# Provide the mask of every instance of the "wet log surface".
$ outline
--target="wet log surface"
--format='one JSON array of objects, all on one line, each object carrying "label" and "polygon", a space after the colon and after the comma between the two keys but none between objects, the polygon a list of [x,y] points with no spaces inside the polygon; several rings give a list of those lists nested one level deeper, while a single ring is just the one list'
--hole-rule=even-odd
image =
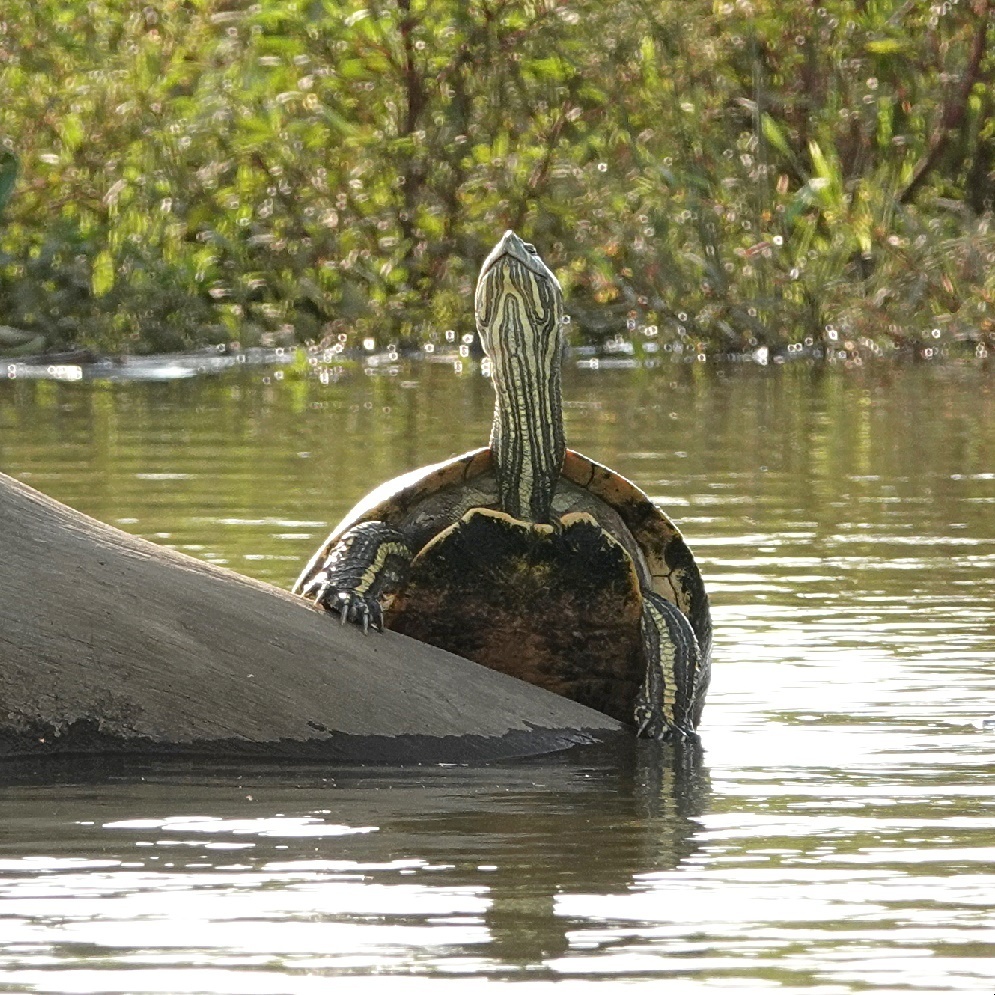
[{"label": "wet log surface", "polygon": [[621,726],[608,717],[563,698],[395,633],[363,635],[288,593],[137,538],[84,515],[0,473],[0,758],[115,754],[312,759],[348,763],[463,763],[535,755],[617,737]]}]

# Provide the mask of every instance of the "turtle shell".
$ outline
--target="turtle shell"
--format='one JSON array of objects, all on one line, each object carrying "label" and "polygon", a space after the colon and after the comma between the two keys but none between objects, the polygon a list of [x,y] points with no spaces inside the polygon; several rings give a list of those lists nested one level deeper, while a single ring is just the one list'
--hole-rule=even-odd
[{"label": "turtle shell", "polygon": [[474,508],[428,543],[412,561],[409,577],[385,616],[390,628],[567,697],[626,722],[632,722],[634,704],[645,677],[646,665],[641,631],[642,599],[635,563],[623,546],[588,513],[566,514],[557,527],[527,523],[494,509]]},{"label": "turtle shell", "polygon": [[711,650],[712,632],[709,602],[701,574],[692,554],[678,528],[664,512],[657,507],[639,487],[613,470],[575,451],[567,450],[561,476],[601,500],[618,514],[637,545],[646,565],[651,589],[677,606],[688,619],[698,641],[703,666],[707,666]]},{"label": "turtle shell", "polygon": [[700,645],[701,661],[693,722],[697,724],[708,678],[711,632],[708,600],[698,567],[678,528],[635,484],[608,468],[570,449],[566,452],[553,511],[576,520],[568,530],[515,522],[506,515],[468,516],[473,510],[498,508],[491,449],[484,447],[394,478],[371,492],[336,527],[301,576],[307,579],[345,530],[364,521],[381,520],[409,535],[420,552],[413,561],[408,583],[386,607],[386,626],[553,690],[629,721],[631,706],[645,670],[639,623],[642,587],[648,587],[677,606],[690,622]]}]

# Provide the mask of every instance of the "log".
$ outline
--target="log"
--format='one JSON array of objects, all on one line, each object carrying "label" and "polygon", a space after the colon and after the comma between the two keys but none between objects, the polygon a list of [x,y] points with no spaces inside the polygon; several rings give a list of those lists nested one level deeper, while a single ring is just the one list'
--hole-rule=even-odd
[{"label": "log", "polygon": [[616,738],[622,728],[613,719],[566,699],[394,632],[364,634],[289,593],[130,535],[70,508],[0,473],[0,761],[13,757],[124,754],[333,761],[341,764],[464,763],[534,755]]}]

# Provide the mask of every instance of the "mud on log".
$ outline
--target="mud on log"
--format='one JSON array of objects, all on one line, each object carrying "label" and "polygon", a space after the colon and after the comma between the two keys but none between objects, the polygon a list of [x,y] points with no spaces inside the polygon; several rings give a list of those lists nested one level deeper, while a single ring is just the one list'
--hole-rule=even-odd
[{"label": "mud on log", "polygon": [[345,763],[455,763],[534,755],[615,737],[621,726],[601,713],[395,633],[363,635],[283,591],[134,537],[63,505],[0,473],[0,760],[17,756],[119,754],[316,759]]}]

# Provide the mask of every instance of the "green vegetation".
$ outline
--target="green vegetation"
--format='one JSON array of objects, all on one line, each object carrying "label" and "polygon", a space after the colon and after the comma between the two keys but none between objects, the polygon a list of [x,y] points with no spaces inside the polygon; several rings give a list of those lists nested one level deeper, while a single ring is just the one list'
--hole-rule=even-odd
[{"label": "green vegetation", "polygon": [[817,346],[854,354],[901,346],[924,352],[995,347],[995,105],[989,35],[995,0],[905,4],[886,0],[616,0],[372,0],[170,0],[154,5],[125,0],[7,0],[0,22],[0,324],[44,334],[50,346],[85,345],[109,351],[163,350],[213,342],[329,339],[373,334],[380,343],[421,341],[448,328],[467,331],[475,269],[499,232],[511,226],[534,240],[563,279],[578,338],[653,335],[659,343],[701,352]]}]

